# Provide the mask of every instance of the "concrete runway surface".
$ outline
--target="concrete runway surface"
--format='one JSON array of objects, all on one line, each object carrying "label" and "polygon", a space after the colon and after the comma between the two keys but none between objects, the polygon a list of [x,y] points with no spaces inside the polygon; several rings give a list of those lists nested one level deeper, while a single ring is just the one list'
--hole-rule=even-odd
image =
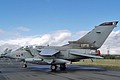
[{"label": "concrete runway surface", "polygon": [[29,63],[28,68],[24,69],[26,68],[21,68],[21,67],[20,63],[14,60],[0,60],[0,80],[120,80],[120,69],[107,69],[100,67],[85,66],[75,65],[67,65],[67,70],[65,71],[60,71],[58,68],[57,72],[51,72],[50,70],[50,66],[48,65],[36,65],[30,64]]}]

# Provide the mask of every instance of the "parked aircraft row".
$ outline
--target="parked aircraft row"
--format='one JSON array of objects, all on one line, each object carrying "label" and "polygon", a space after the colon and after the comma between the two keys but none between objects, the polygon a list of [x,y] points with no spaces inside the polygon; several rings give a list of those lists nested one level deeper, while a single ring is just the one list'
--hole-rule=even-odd
[{"label": "parked aircraft row", "polygon": [[100,51],[98,50],[103,44],[109,35],[116,26],[118,22],[119,21],[114,21],[112,22],[105,22],[97,26],[95,26],[95,28],[89,32],[84,36],[78,40],[74,41],[69,41],[68,44],[61,46],[37,46],[33,48],[34,47],[22,47],[14,51],[13,51],[10,49],[6,49],[2,55],[2,57],[15,58],[19,59],[23,61],[24,61],[24,67],[27,67],[27,64],[28,62],[38,64],[42,64],[51,65],[51,70],[55,72],[58,67],[59,64],[61,66],[59,67],[61,71],[64,70],[66,70],[66,64],[71,64],[69,63],[80,61],[82,59],[100,58],[103,58],[100,55]]}]

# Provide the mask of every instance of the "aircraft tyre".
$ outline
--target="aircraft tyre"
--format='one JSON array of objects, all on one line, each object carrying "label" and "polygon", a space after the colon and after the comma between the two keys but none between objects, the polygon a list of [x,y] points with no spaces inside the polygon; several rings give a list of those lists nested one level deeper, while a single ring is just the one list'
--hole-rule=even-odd
[{"label": "aircraft tyre", "polygon": [[25,62],[23,62],[23,68],[27,68],[27,63]]},{"label": "aircraft tyre", "polygon": [[56,71],[57,67],[56,64],[52,64],[51,67],[51,71]]},{"label": "aircraft tyre", "polygon": [[62,71],[66,70],[66,65],[64,64],[60,64],[60,70]]},{"label": "aircraft tyre", "polygon": [[23,67],[26,68],[27,68],[27,64],[24,64]]}]

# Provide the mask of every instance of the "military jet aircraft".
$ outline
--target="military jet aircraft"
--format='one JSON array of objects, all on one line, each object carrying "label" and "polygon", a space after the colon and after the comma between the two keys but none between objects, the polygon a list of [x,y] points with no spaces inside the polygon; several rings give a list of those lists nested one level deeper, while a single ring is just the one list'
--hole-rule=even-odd
[{"label": "military jet aircraft", "polygon": [[0,58],[5,58],[3,57],[7,58],[11,58],[7,55],[11,53],[12,49],[9,49],[7,48],[1,53]]},{"label": "military jet aircraft", "polygon": [[[59,67],[61,71],[66,69],[66,64],[69,63],[80,61],[81,59],[98,58],[103,58],[100,55],[100,51],[96,49],[100,48],[107,38],[112,31],[116,26],[118,22],[119,21],[114,21],[112,22],[105,22],[97,26],[95,26],[95,28],[91,31],[89,32],[84,36],[78,40],[74,41],[69,41],[69,44],[61,46],[41,46],[37,48],[39,51],[39,55],[38,57],[26,58],[25,57],[25,62],[28,62],[40,64],[46,64],[51,65],[51,69],[52,71],[56,71],[57,67],[57,65],[60,65],[60,67]],[[25,65],[26,68],[27,66],[27,64],[23,64]]]},{"label": "military jet aircraft", "polygon": [[[118,22],[119,21],[114,21],[112,22],[105,22],[97,26],[95,26],[95,28],[89,32],[84,36],[78,40],[74,41],[69,41],[69,43],[65,45],[61,46],[38,46],[35,48],[28,47],[24,48],[22,48],[23,52],[19,51],[19,49],[18,48],[17,52],[14,52],[16,56],[14,56],[14,58],[18,58],[18,57],[22,59],[23,59],[24,63],[23,66],[26,67],[27,67],[27,62],[37,64],[42,64],[51,65],[51,71],[56,71],[59,64],[61,66],[59,67],[61,71],[64,70],[66,70],[66,64],[71,64],[69,63],[80,61],[81,59],[85,59],[100,58],[104,58],[100,56],[100,51],[98,50],[102,45],[105,41],[109,35],[116,26]],[[20,49],[21,51],[21,48]]]}]

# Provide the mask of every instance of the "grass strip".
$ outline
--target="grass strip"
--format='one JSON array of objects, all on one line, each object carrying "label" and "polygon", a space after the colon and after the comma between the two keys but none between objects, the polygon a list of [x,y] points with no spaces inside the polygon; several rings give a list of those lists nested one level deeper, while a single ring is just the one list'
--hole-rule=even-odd
[{"label": "grass strip", "polygon": [[93,59],[93,63],[91,60],[92,59],[84,59],[86,60],[82,60],[79,62],[75,62],[72,64],[82,65],[95,66],[97,66],[109,68],[120,68],[120,60],[116,59]]}]

